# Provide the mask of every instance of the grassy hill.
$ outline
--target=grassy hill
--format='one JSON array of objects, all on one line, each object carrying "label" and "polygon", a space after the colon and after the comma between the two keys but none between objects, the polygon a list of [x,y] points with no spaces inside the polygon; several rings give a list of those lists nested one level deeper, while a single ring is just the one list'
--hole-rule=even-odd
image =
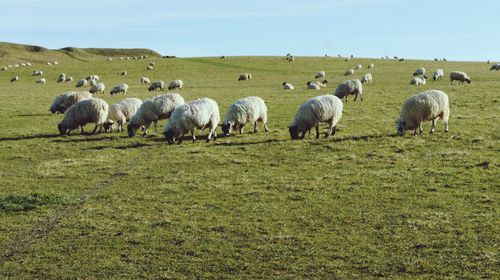
[{"label": "grassy hill", "polygon": [[[0,275],[4,278],[135,278],[182,279],[205,278],[353,279],[378,278],[420,279],[465,278],[499,278],[499,181],[499,105],[500,72],[489,71],[487,63],[406,60],[355,59],[346,62],[339,58],[301,57],[290,63],[282,57],[248,57],[169,59],[151,57],[147,60],[106,61],[107,55],[97,55],[89,62],[69,58],[63,51],[29,52],[21,48],[18,53],[29,53],[37,63],[32,67],[10,68],[0,73],[0,199]],[[244,132],[207,143],[203,141],[206,132],[197,132],[199,142],[184,141],[182,145],[169,145],[152,128],[149,137],[127,137],[125,133],[117,133],[58,136],[57,125],[64,116],[49,114],[48,108],[58,94],[75,89],[74,83],[56,84],[56,77],[62,72],[77,79],[97,73],[108,89],[119,83],[129,83],[127,96],[98,95],[110,105],[126,97],[148,98],[158,93],[149,92],[140,82],[142,75],[154,80],[182,79],[186,85],[180,92],[187,101],[206,96],[218,101],[222,120],[229,105],[242,96],[261,96],[269,108],[269,132],[250,133],[249,126]],[[301,141],[291,141],[287,128],[300,104],[311,97],[333,92],[337,84],[346,79],[344,71],[358,64],[365,66],[354,77],[370,71],[374,78],[373,84],[364,86],[364,101],[347,102],[334,139],[316,139],[312,135]],[[449,94],[451,108],[450,131],[445,134],[440,121],[434,134],[429,135],[430,123],[425,123],[423,135],[396,137],[394,123],[405,100],[417,92],[437,88]],[[430,72],[437,68],[466,71],[472,79],[471,85],[450,85],[448,78],[416,87],[408,84],[416,67],[424,67]],[[318,91],[305,90],[305,85],[319,69],[327,72],[328,86]],[[48,83],[40,86],[30,74],[33,69],[43,70]],[[50,54],[62,61],[59,66],[48,66],[43,63]],[[252,72],[253,80],[238,83],[237,78],[241,72]],[[283,91],[280,85],[285,81],[295,84],[296,91]],[[145,70],[149,62],[157,63],[154,71]],[[8,82],[13,75],[19,75],[19,82]],[[374,63],[375,69],[366,70],[368,63]],[[167,122],[160,120],[160,131]],[[126,69],[128,76],[118,75]]]}]

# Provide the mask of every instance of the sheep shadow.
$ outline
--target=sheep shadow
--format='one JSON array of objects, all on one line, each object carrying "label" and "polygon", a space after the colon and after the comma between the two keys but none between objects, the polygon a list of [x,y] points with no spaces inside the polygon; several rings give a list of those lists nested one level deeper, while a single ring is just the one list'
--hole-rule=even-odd
[{"label": "sheep shadow", "polygon": [[398,135],[396,134],[379,134],[375,135],[366,135],[356,136],[338,137],[334,137],[333,140],[335,142],[354,141],[355,141],[366,140],[364,141],[375,139],[380,139],[389,137],[390,138],[398,137]]},{"label": "sheep shadow", "polygon": [[37,114],[20,114],[16,116],[21,117],[36,117],[45,116],[49,116],[52,114],[44,113],[39,113]]},{"label": "sheep shadow", "polygon": [[0,138],[0,142],[7,141],[29,140],[34,139],[42,139],[57,138],[62,136],[59,134],[36,134],[34,135],[28,135],[12,137],[6,137]]},{"label": "sheep shadow", "polygon": [[[103,137],[91,138],[79,138],[67,139],[72,137],[73,135],[59,135],[60,139],[53,140],[52,142],[57,143],[74,143],[89,142],[110,141],[116,140],[123,139],[127,138],[127,136],[118,136],[114,135],[108,136],[104,135]],[[82,136],[95,136],[99,135],[100,136],[104,134],[98,134],[86,133],[82,135],[80,134],[77,135]],[[74,136],[77,136],[76,133]]]},{"label": "sheep shadow", "polygon": [[239,146],[256,145],[260,144],[277,143],[281,143],[289,141],[289,139],[267,139],[265,140],[256,141],[240,142],[214,142],[213,145],[216,146]]}]

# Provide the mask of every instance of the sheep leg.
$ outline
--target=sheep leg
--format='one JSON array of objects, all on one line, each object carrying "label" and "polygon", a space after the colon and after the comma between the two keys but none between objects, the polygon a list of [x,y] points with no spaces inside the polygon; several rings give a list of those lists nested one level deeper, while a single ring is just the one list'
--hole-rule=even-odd
[{"label": "sheep leg", "polygon": [[195,133],[195,130],[193,128],[191,131],[193,144],[196,140]]},{"label": "sheep leg", "polygon": [[447,132],[448,132],[448,121],[444,122],[444,131]]},{"label": "sheep leg", "polygon": [[254,133],[257,133],[258,129],[257,131],[257,120],[254,124]]},{"label": "sheep leg", "polygon": [[157,135],[158,131],[157,129],[158,127],[158,120],[155,120],[154,123],[155,132]]},{"label": "sheep leg", "polygon": [[268,127],[267,128],[267,123],[264,123],[265,132],[269,132],[270,131]]},{"label": "sheep leg", "polygon": [[430,129],[430,134],[433,134],[435,130],[436,120],[437,119],[433,119],[432,122],[431,131]]},{"label": "sheep leg", "polygon": [[332,129],[331,134],[332,137],[335,135],[337,128],[335,125]]},{"label": "sheep leg", "polygon": [[151,123],[150,122],[146,124],[144,128],[143,126],[143,137],[145,137],[147,135],[149,127],[150,127]]},{"label": "sheep leg", "polygon": [[332,132],[333,127],[333,123],[329,123],[329,126],[327,132],[325,134],[325,138],[327,138]]},{"label": "sheep leg", "polygon": [[319,130],[319,126],[318,124],[315,128],[316,132],[316,139],[319,139],[320,134]]},{"label": "sheep leg", "polygon": [[83,136],[84,132],[84,127],[82,126],[80,126],[81,130],[81,133]]},{"label": "sheep leg", "polygon": [[419,134],[422,134],[423,130],[421,125],[420,123],[418,127],[419,131]]}]

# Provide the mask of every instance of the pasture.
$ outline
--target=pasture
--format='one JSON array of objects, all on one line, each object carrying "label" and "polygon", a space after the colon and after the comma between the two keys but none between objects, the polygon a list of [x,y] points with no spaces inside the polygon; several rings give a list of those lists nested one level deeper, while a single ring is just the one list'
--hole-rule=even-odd
[{"label": "pasture", "polygon": [[[106,61],[107,56],[81,54],[77,57],[58,54],[59,65],[47,66],[39,59],[30,67],[11,68],[0,73],[0,275],[4,278],[120,278],[186,279],[203,278],[285,279],[422,278],[499,278],[499,239],[499,103],[500,73],[489,69],[485,62],[404,61],[355,58],[348,62],[336,57],[297,57],[293,63],[283,57],[180,58],[168,59],[152,56],[145,60]],[[148,98],[154,95],[139,81],[143,75],[155,80],[183,79],[185,87],[178,91],[187,101],[202,97],[210,97],[218,102],[222,119],[229,105],[241,97],[260,96],[267,102],[270,132],[251,133],[252,129],[207,143],[203,140],[207,133],[197,131],[198,142],[168,145],[161,133],[166,122],[161,120],[158,135],[151,126],[149,137],[128,138],[126,132],[80,135],[77,129],[68,136],[59,136],[57,126],[64,116],[49,114],[48,109],[56,95],[75,89],[75,82],[55,84],[60,72],[77,80],[96,73],[106,85],[106,95],[97,95],[110,105],[126,97]],[[357,78],[368,71],[373,74],[373,84],[364,86],[364,102],[348,100],[335,137],[314,139],[314,132],[303,141],[290,141],[288,127],[299,105],[313,96],[332,93],[348,68],[354,68],[358,63],[364,66],[353,75]],[[424,123],[424,134],[397,137],[394,123],[407,97],[427,89],[441,89],[449,95],[451,112],[448,133],[444,133],[441,120],[437,124],[436,133],[429,135],[430,123]],[[408,85],[414,69],[425,66],[429,76],[435,68],[444,68],[445,79],[419,86]],[[320,69],[325,71],[329,86],[318,91],[306,90],[306,85]],[[466,71],[472,79],[472,84],[450,85],[448,73],[453,70]],[[130,86],[127,95],[108,95],[112,86],[125,82]],[[32,70],[43,70],[47,84],[35,84]],[[253,80],[238,82],[239,73],[252,72]],[[295,85],[295,91],[283,91],[280,86],[285,80]],[[157,69],[148,72],[145,67],[153,60]],[[11,56],[0,64],[16,63]],[[13,75],[19,75],[20,81],[9,83]],[[369,63],[374,63],[375,69],[365,69]],[[128,76],[118,75],[126,69]],[[86,125],[89,133],[94,125]]]}]

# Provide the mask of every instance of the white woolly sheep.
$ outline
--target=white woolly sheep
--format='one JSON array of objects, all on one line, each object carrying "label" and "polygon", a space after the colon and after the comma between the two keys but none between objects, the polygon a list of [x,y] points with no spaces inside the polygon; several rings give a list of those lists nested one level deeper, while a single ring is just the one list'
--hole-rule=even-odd
[{"label": "white woolly sheep", "polygon": [[156,81],[150,84],[149,88],[148,86],[148,91],[156,91],[156,89],[160,89],[158,90],[163,91],[164,89],[164,81],[160,80]]},{"label": "white woolly sheep", "polygon": [[469,85],[471,82],[471,80],[465,72],[456,71],[452,71],[450,74],[451,85],[452,83],[453,85],[453,81],[457,80],[461,84],[463,84],[465,82],[467,82]]},{"label": "white woolly sheep", "polygon": [[267,133],[269,130],[267,126],[267,107],[263,99],[259,97],[252,96],[244,98],[238,100],[229,107],[223,120],[222,125],[222,130],[226,136],[230,135],[232,130],[238,130],[241,135],[243,132],[243,128],[248,124],[254,124],[254,128],[253,132],[256,133],[257,131],[257,122],[262,122],[264,125],[264,129]]},{"label": "white woolly sheep", "polygon": [[284,90],[294,90],[294,86],[290,83],[286,82],[283,82],[282,86]]},{"label": "white woolly sheep", "polygon": [[126,84],[119,84],[115,86],[110,90],[110,93],[111,95],[120,93],[125,94],[126,94],[128,89],[128,85]]},{"label": "white woolly sheep", "polygon": [[[367,68],[370,69],[374,68],[374,64],[369,64]],[[382,59],[383,59],[383,58],[382,57]]]},{"label": "white woolly sheep", "polygon": [[108,115],[104,124],[104,130],[107,132],[112,131],[113,127],[117,128],[118,132],[123,132],[123,125],[133,117],[136,113],[142,104],[142,100],[135,98],[127,98],[114,104],[109,107]]},{"label": "white woolly sheep", "polygon": [[173,80],[169,83],[168,90],[176,89],[180,89],[179,90],[183,87],[183,81],[181,80]]},{"label": "white woolly sheep", "polygon": [[422,77],[415,77],[410,80],[409,84],[412,85],[425,85],[426,83],[427,78],[425,75],[424,77],[420,78]]},{"label": "white woolly sheep", "polygon": [[15,75],[17,76],[12,77],[10,80],[11,83],[19,80],[19,76]]},{"label": "white woolly sheep", "polygon": [[122,76],[126,76],[128,74],[127,71],[123,71],[119,74]]},{"label": "white woolly sheep", "polygon": [[315,76],[316,79],[323,78],[327,75],[326,74],[325,71],[320,71],[316,73]]},{"label": "white woolly sheep", "polygon": [[87,80],[83,79],[81,79],[77,81],[76,86],[77,88],[82,87],[88,86],[87,85]]},{"label": "white woolly sheep", "polygon": [[344,74],[344,76],[350,76],[354,74],[354,69],[348,69]]},{"label": "white woolly sheep", "polygon": [[146,70],[151,71],[149,70],[154,70],[154,67],[149,65],[150,66],[147,66]]},{"label": "white woolly sheep", "polygon": [[295,59],[296,58],[292,55],[291,55],[287,57],[287,61],[289,62],[293,62]]},{"label": "white woolly sheep", "polygon": [[103,125],[105,121],[108,114],[108,104],[104,100],[96,98],[92,98],[77,102],[73,105],[67,110],[61,123],[59,123],[58,128],[60,134],[69,134],[71,130],[75,129],[80,127],[82,135],[84,132],[84,126],[89,123],[95,123],[95,127],[92,133],[96,133],[97,129],[99,128],[98,134],[102,131]]},{"label": "white woolly sheep", "polygon": [[437,69],[433,72],[432,77],[432,78],[434,81],[442,79],[444,76],[444,70],[442,69]]},{"label": "white woolly sheep", "polygon": [[184,104],[184,100],[182,96],[176,93],[167,93],[169,94],[158,95],[150,99],[145,100],[138,110],[135,115],[131,118],[127,127],[129,137],[133,137],[138,129],[143,126],[144,126],[143,136],[147,135],[148,129],[152,122],[154,122],[155,132],[157,132],[158,121],[169,118],[173,111],[178,107]]},{"label": "white woolly sheep", "polygon": [[59,78],[55,81],[58,83],[64,82],[66,81],[66,77],[65,73],[61,73],[58,77]]},{"label": "white woolly sheep", "polygon": [[52,65],[52,62],[46,62],[46,65]]},{"label": "white woolly sheep", "polygon": [[363,100],[363,90],[361,81],[357,79],[351,79],[353,80],[348,80],[338,85],[333,95],[337,96],[339,99],[343,99],[345,96],[345,100],[347,103],[348,99],[348,95],[355,95],[354,100],[355,101],[357,100],[358,94],[362,102]]},{"label": "white woolly sheep", "polygon": [[55,62],[54,60],[53,65],[59,65],[59,64],[56,60]]},{"label": "white woolly sheep", "polygon": [[105,88],[105,87],[104,83],[98,83],[96,84],[91,86],[89,90],[89,92],[93,94],[98,93],[104,94]]},{"label": "white woolly sheep", "polygon": [[359,70],[362,69],[362,65],[360,64],[358,64],[355,68],[355,70]]},{"label": "white woolly sheep", "polygon": [[41,78],[39,79],[34,83],[45,84],[46,84],[46,79],[45,78]]},{"label": "white woolly sheep", "polygon": [[320,90],[320,85],[314,82],[309,81],[305,84],[307,85],[307,89],[310,90]]},{"label": "white woolly sheep", "polygon": [[191,131],[193,143],[196,139],[195,134],[195,129],[203,130],[208,127],[209,131],[207,138],[208,143],[211,139],[215,140],[217,137],[216,129],[220,119],[218,105],[214,100],[207,98],[202,98],[190,102],[180,106],[174,110],[170,119],[164,130],[165,137],[169,144],[171,144],[177,140],[179,144],[182,142],[184,134]]},{"label": "white woolly sheep", "polygon": [[49,110],[52,114],[59,113],[63,114],[70,106],[80,101],[93,98],[90,92],[84,91],[79,92],[75,92],[71,91],[73,92],[67,92],[56,97],[49,109]]},{"label": "white woolly sheep", "polygon": [[30,67],[32,66],[32,64],[28,62],[25,64]]},{"label": "white woolly sheep", "polygon": [[249,73],[243,73],[242,75],[241,73],[238,79],[238,81],[241,81],[248,80],[252,79],[252,75]]},{"label": "white woolly sheep", "polygon": [[150,62],[149,65],[152,66],[156,66],[156,63],[154,62]]},{"label": "white woolly sheep", "polygon": [[421,75],[425,75],[426,70],[424,70],[426,69],[422,67],[417,69],[416,69],[413,74],[413,76]]},{"label": "white woolly sheep", "polygon": [[324,95],[311,98],[299,107],[292,122],[289,127],[289,131],[290,135],[293,140],[304,138],[306,133],[310,131],[314,126],[316,130],[316,139],[318,139],[320,135],[319,128],[320,123],[328,123],[328,130],[325,135],[325,137],[332,136],[336,133],[336,126],[342,115],[343,105],[342,101],[338,97],[331,95]]},{"label": "white woolly sheep", "polygon": [[150,84],[151,83],[149,78],[146,77],[142,77],[141,80],[141,84]]},{"label": "white woolly sheep", "polygon": [[0,71],[5,71],[9,69],[7,68],[9,67],[5,66],[1,68],[0,67]]},{"label": "white woolly sheep", "polygon": [[43,71],[39,70],[35,70],[32,72],[32,76],[42,76],[43,75]]},{"label": "white woolly sheep", "polygon": [[417,132],[417,128],[421,134],[422,130],[421,123],[425,121],[432,121],[432,126],[430,131],[431,135],[435,129],[436,119],[441,118],[444,123],[444,131],[448,133],[448,122],[450,111],[448,97],[445,93],[439,90],[427,90],[419,93],[407,99],[402,108],[399,119],[396,122],[397,135],[403,136],[406,130],[414,130],[414,136]]},{"label": "white woolly sheep", "polygon": [[373,78],[371,73],[367,73],[365,74],[360,77],[360,81],[363,85],[365,83],[367,84],[371,84],[373,79]]},{"label": "white woolly sheep", "polygon": [[72,82],[73,81],[73,77],[67,77],[65,80],[65,82]]}]

